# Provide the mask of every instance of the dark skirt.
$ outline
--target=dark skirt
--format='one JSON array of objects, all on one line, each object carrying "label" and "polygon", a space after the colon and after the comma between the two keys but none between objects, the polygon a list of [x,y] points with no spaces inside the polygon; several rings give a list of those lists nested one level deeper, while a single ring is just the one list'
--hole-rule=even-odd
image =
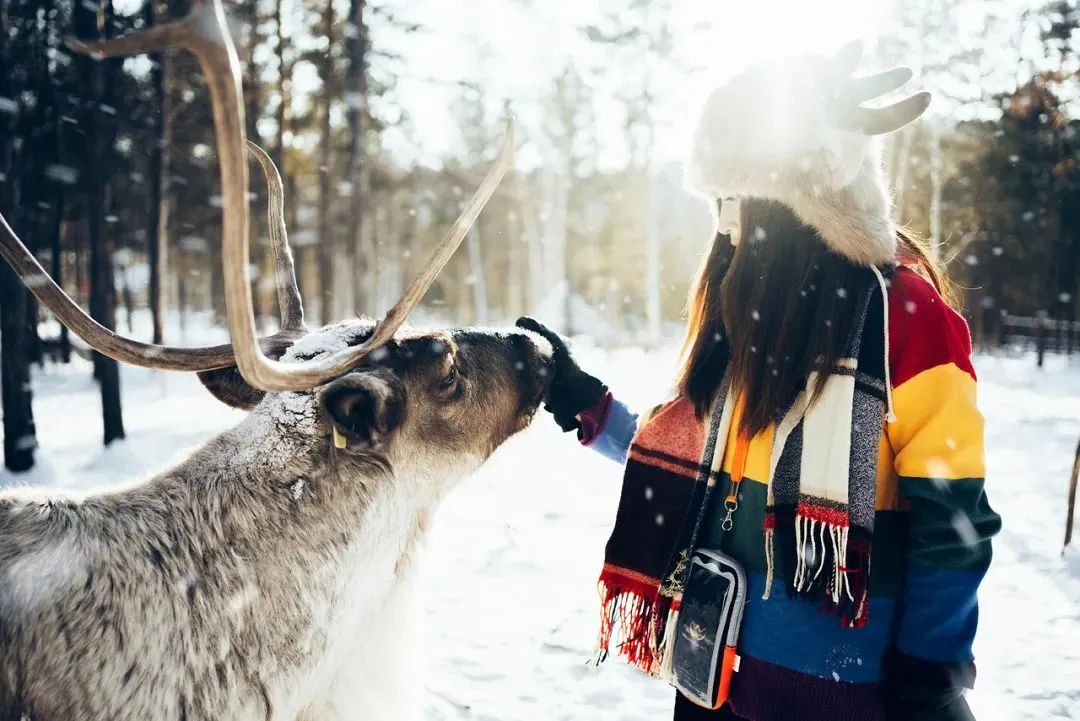
[{"label": "dark skirt", "polygon": [[703,708],[688,700],[677,691],[673,717],[674,721],[745,721],[742,717],[736,716],[730,709],[730,705],[725,705],[721,709],[714,711]]}]

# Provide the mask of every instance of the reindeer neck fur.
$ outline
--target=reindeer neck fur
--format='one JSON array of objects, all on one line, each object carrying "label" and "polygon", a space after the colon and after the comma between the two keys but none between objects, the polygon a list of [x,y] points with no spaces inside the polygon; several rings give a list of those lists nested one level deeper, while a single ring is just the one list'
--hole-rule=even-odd
[{"label": "reindeer neck fur", "polygon": [[[306,712],[333,719],[338,710],[370,707],[366,718],[405,718],[408,712],[398,705],[417,695],[393,686],[411,675],[399,671],[411,642],[409,602],[415,556],[441,484],[395,474],[388,462],[371,457],[332,454],[310,393],[272,395],[236,427],[220,435],[175,468],[137,487],[71,502],[0,501],[0,538],[16,540],[20,548],[0,548],[0,618],[15,630],[10,649],[0,649],[0,711],[4,711],[3,675],[31,673],[17,665],[20,658],[42,657],[23,644],[84,645],[80,666],[50,669],[37,681],[27,677],[17,690],[34,721],[56,718],[294,718]],[[111,705],[118,695],[94,691],[101,686],[145,689],[122,706]],[[32,639],[19,635],[19,620],[37,616]]]}]

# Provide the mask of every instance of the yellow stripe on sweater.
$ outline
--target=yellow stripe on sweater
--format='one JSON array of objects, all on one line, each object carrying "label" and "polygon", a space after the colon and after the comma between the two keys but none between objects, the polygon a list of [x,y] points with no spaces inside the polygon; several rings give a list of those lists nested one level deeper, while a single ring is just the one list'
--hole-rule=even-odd
[{"label": "yellow stripe on sweater", "polygon": [[893,395],[897,421],[887,426],[888,439],[896,454],[895,470],[901,476],[942,479],[981,478],[985,475],[983,439],[984,420],[976,405],[976,384],[973,376],[951,363],[923,371],[894,389]]},{"label": "yellow stripe on sweater", "polygon": [[[968,373],[951,363],[923,371],[894,389],[893,395],[897,421],[884,428],[878,452],[876,510],[897,510],[906,507],[900,500],[898,476],[945,479],[980,478],[984,476],[983,419],[975,403],[975,381]],[[745,473],[746,480],[767,485],[774,432],[771,426],[753,438],[748,449]],[[741,402],[736,406],[735,417],[728,434],[723,470],[731,474],[742,408]]]},{"label": "yellow stripe on sweater", "polygon": [[[889,441],[883,430],[879,445],[878,460],[878,473],[876,510],[895,510],[900,506],[897,476],[894,470],[894,455]],[[774,429],[769,427],[757,435],[751,440],[748,450],[745,471],[745,480],[767,486],[770,463],[771,451],[774,440]],[[742,407],[741,402],[736,406],[735,417],[729,430],[722,470],[729,475],[733,471],[734,450],[738,433]]]}]

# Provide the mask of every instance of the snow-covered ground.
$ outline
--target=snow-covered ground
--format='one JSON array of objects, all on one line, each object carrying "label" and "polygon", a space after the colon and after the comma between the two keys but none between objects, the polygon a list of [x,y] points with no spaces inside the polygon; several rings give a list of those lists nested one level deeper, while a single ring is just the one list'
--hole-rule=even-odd
[{"label": "snow-covered ground", "polygon": [[[424,600],[429,653],[423,674],[429,720],[656,720],[669,718],[673,692],[614,661],[597,671],[584,666],[595,638],[597,605],[594,583],[617,502],[621,469],[562,436],[543,414],[531,428],[508,443],[446,501],[431,535]],[[980,681],[971,699],[979,720],[1030,721],[1080,718],[1080,546],[1061,556],[1066,484],[1080,429],[1080,363],[1051,359],[1048,369],[1037,373],[1031,358],[980,357],[981,405],[988,418],[989,491],[992,504],[1004,517],[1005,529],[995,545],[995,561],[983,589],[981,629],[976,648]],[[77,490],[107,486],[157,471],[241,417],[203,393],[194,377],[123,369],[126,441],[101,449],[98,395],[84,366],[44,371],[35,378],[35,410],[41,447],[37,469],[18,477],[0,473],[0,485],[27,483]],[[603,351],[576,348],[585,366],[604,376],[622,398],[641,407],[661,400],[672,374],[673,351],[649,353],[635,349]]]}]

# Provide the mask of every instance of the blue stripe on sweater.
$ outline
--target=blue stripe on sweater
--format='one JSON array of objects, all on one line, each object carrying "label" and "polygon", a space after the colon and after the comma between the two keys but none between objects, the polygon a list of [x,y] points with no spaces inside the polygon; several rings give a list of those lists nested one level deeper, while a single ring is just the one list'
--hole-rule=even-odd
[{"label": "blue stripe on sweater", "polygon": [[821,613],[814,602],[789,597],[786,585],[781,581],[774,581],[770,598],[764,601],[765,576],[748,572],[748,602],[745,610],[738,649],[740,653],[791,670],[823,678],[846,682],[863,683],[878,681],[882,676],[882,661],[889,644],[895,610],[894,599],[871,597],[870,602],[870,622],[861,629],[844,629],[837,617]]},{"label": "blue stripe on sweater", "polygon": [[969,661],[973,659],[972,646],[978,619],[977,590],[985,571],[965,571],[944,569],[909,563],[904,593],[904,609],[898,633],[897,647],[906,654],[926,660],[945,662]]},{"label": "blue stripe on sweater", "polygon": [[589,446],[606,457],[621,464],[626,462],[629,448],[637,428],[638,416],[629,410],[626,405],[614,399],[608,417],[603,428]]}]

